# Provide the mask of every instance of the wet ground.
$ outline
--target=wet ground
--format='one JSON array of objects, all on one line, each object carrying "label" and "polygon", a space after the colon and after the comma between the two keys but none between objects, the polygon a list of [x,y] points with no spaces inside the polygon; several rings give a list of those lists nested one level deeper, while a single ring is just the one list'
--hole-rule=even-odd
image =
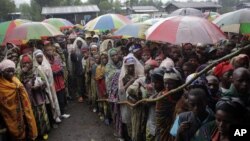
[{"label": "wet ground", "polygon": [[113,129],[111,124],[111,126],[107,126],[100,120],[98,115],[90,110],[88,105],[86,103],[81,103],[73,102],[71,101],[68,106],[67,109],[67,113],[71,113],[71,117],[68,119],[64,119],[57,129],[52,129],[52,130],[49,134],[49,141],[114,141],[116,140],[113,135]]}]

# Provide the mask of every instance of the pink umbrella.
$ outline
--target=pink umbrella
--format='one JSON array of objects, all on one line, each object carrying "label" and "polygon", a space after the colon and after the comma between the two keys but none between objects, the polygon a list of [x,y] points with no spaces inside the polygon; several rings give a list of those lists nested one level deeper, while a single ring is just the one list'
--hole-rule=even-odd
[{"label": "pink umbrella", "polygon": [[215,25],[207,20],[206,19],[192,16],[176,16],[174,17],[170,17],[157,23],[149,28],[146,33],[146,39],[148,40],[166,42],[174,44],[191,43],[195,44],[198,43],[212,44],[216,43],[221,40],[226,38],[223,32]]}]

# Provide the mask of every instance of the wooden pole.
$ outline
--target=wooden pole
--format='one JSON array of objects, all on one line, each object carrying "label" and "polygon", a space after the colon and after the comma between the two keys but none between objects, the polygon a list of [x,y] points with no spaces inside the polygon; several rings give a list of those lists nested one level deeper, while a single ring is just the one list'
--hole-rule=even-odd
[{"label": "wooden pole", "polygon": [[[219,59],[214,61],[204,69],[195,75],[189,82],[184,84],[177,88],[165,93],[163,92],[164,93],[160,96],[155,98],[150,99],[148,98],[140,100],[135,103],[132,103],[128,101],[122,101],[116,103],[118,104],[126,104],[132,107],[134,107],[141,103],[150,103],[158,101],[164,98],[165,96],[176,93],[182,90],[186,87],[190,85],[192,82],[198,78],[203,74],[207,72],[217,65],[222,62],[230,59],[238,55],[245,50],[250,49],[250,45],[248,45],[236,51],[223,57]],[[106,99],[99,99],[98,102],[111,102],[110,100]],[[114,101],[113,103],[115,103]]]}]

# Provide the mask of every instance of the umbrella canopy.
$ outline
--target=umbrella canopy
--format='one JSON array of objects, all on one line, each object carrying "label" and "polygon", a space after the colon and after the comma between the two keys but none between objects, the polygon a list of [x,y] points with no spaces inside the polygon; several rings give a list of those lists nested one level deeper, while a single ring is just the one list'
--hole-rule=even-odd
[{"label": "umbrella canopy", "polygon": [[116,36],[131,37],[145,39],[145,32],[151,25],[140,23],[131,23],[133,24],[129,24],[124,26],[118,30],[113,34]]},{"label": "umbrella canopy", "polygon": [[172,12],[169,16],[191,16],[204,17],[203,13],[201,13],[203,12],[197,9],[191,8],[180,8],[182,9],[178,9]]},{"label": "umbrella canopy", "polygon": [[227,32],[239,33],[244,34],[250,34],[250,9],[241,9],[236,11],[227,13],[222,15],[214,20],[213,23],[214,23],[219,27],[220,27],[222,31]]},{"label": "umbrella canopy", "polygon": [[122,15],[116,14],[107,14],[100,16],[90,21],[85,25],[85,29],[90,31],[99,30],[103,31],[106,30],[114,30],[118,29],[127,24],[132,23],[128,18]]},{"label": "umbrella canopy", "polygon": [[207,20],[212,21],[219,17],[221,15],[219,13],[215,12],[206,12],[205,11],[204,16]]},{"label": "umbrella canopy", "polygon": [[158,22],[164,19],[165,18],[153,18],[155,19],[150,19],[143,22],[145,24],[153,25]]},{"label": "umbrella canopy", "polygon": [[74,25],[69,21],[65,19],[59,18],[48,18],[50,19],[45,19],[43,22],[53,25],[55,27],[60,30],[60,29],[64,28],[73,27]]},{"label": "umbrella canopy", "polygon": [[41,22],[29,22],[31,23],[26,23],[19,26],[13,29],[9,36],[6,37],[7,42],[8,41],[19,40],[26,40],[37,39],[41,39],[41,37],[52,37],[62,35],[64,34],[60,32],[60,31],[53,26],[49,24]]},{"label": "umbrella canopy", "polygon": [[5,37],[6,39],[6,35],[7,37],[11,31],[16,27],[22,25],[24,23],[31,22],[28,20],[21,19],[18,19],[10,21],[0,23],[0,43],[1,45],[5,45],[7,43]]},{"label": "umbrella canopy", "polygon": [[198,43],[213,44],[218,42],[218,41],[226,38],[223,32],[215,25],[207,20],[206,19],[192,16],[174,16],[176,17],[171,17],[167,18],[164,20],[157,23],[149,28],[146,33],[146,39],[149,40],[166,42],[174,44],[191,43],[195,44]]}]

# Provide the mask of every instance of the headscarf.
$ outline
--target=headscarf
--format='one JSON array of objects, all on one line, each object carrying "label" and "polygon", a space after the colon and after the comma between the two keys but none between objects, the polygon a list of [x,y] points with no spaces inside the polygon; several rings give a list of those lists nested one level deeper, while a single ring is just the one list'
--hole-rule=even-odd
[{"label": "headscarf", "polygon": [[[53,118],[55,119],[61,115],[60,110],[59,104],[58,101],[54,84],[53,72],[52,71],[51,66],[49,62],[45,56],[42,50],[38,49],[33,52],[34,59],[33,60],[33,67],[38,69],[42,74],[43,76],[44,74],[45,81],[48,87],[45,89],[48,94],[48,98],[49,98],[52,109]],[[42,65],[39,65],[35,57],[40,56],[38,55],[42,55],[43,56],[43,60],[41,64]]]},{"label": "headscarf", "polygon": [[154,80],[159,80],[163,81],[164,73],[165,73],[165,69],[161,67],[159,68],[155,68],[151,73],[151,79]]},{"label": "headscarf", "polygon": [[164,81],[166,79],[170,79],[178,81],[182,81],[182,77],[179,71],[178,71],[174,68],[169,68],[171,69],[166,69],[164,76]]},{"label": "headscarf", "polygon": [[224,73],[229,71],[232,70],[233,70],[233,66],[228,62],[223,62],[219,64],[214,68],[214,72],[213,72],[215,76],[219,78],[219,77],[223,76]]},{"label": "headscarf", "polygon": [[28,63],[32,62],[31,56],[25,55],[23,55],[21,61],[21,63]]},{"label": "headscarf", "polygon": [[134,53],[140,50],[141,48],[142,50],[142,46],[139,44],[132,44],[134,45],[130,46],[129,51],[133,52]]},{"label": "headscarf", "polygon": [[108,52],[108,45],[110,41],[112,45],[111,49],[112,48],[114,47],[114,41],[110,39],[107,39],[103,41],[100,46],[100,53],[107,52]]},{"label": "headscarf", "polygon": [[[74,42],[73,45],[73,49],[75,49],[76,53],[81,53],[81,48],[87,47],[88,46],[85,40],[84,41],[81,37],[77,37]],[[82,47],[79,49],[77,46],[77,42],[80,41],[82,42]]]},{"label": "headscarf", "polygon": [[[124,89],[123,79],[127,73],[127,69],[126,65],[129,64],[134,64],[135,76],[136,77],[140,77],[144,76],[144,68],[142,64],[136,59],[132,53],[128,54],[125,58],[124,56],[123,62],[122,69],[121,67],[121,72],[119,78],[119,90],[121,93],[122,95],[125,92]],[[127,61],[129,62],[126,62]]]},{"label": "headscarf", "polygon": [[248,61],[249,63],[249,57],[245,54],[239,54],[239,55],[231,59],[231,62],[230,62],[235,69],[237,65],[240,61]]},{"label": "headscarf", "polygon": [[14,62],[8,59],[4,59],[1,63],[0,61],[0,72],[1,72],[9,68],[17,69],[16,68],[16,66]]},{"label": "headscarf", "polygon": [[[189,88],[200,88],[204,89],[207,95],[210,96],[211,96],[211,94],[210,90],[208,86],[208,82],[205,75],[202,75],[195,80],[189,85]],[[190,82],[197,74],[198,73],[192,73],[194,74],[190,74],[186,79],[186,83]]]},{"label": "headscarf", "polygon": [[170,68],[174,67],[174,63],[172,59],[167,57],[165,60],[164,59],[160,65],[160,67],[163,67],[167,69]]}]

